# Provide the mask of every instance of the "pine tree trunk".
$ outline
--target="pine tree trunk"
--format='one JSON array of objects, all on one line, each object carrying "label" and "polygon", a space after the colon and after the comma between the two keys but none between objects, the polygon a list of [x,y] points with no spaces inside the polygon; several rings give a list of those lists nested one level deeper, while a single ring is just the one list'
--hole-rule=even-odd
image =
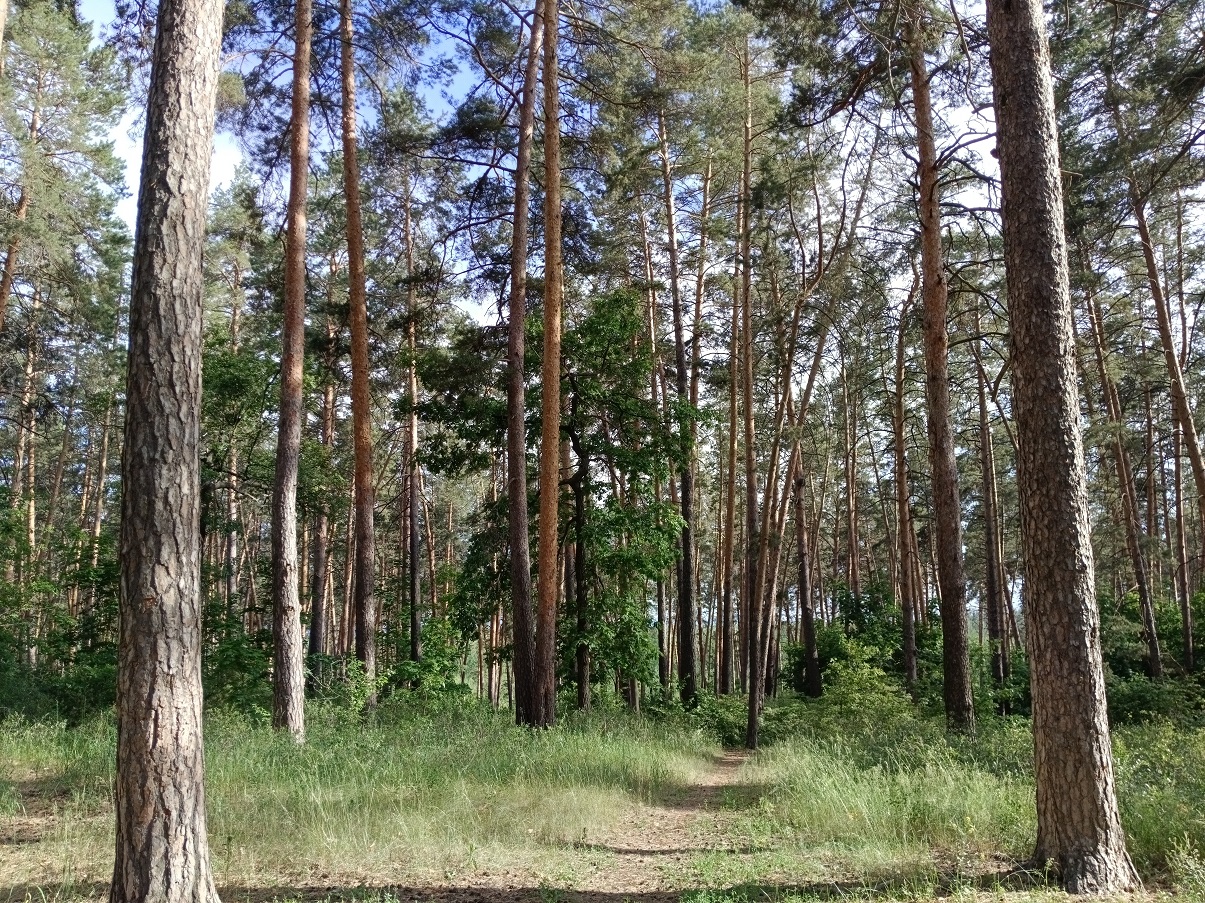
[{"label": "pine tree trunk", "polygon": [[414,663],[422,660],[422,625],[419,607],[419,568],[420,546],[418,478],[418,445],[416,333],[417,301],[413,248],[413,228],[410,201],[408,197],[405,216],[405,237],[408,283],[408,300],[407,349],[409,357],[407,376],[407,398],[410,407],[407,416],[405,455],[404,499],[407,545],[407,592],[409,607],[410,658]]},{"label": "pine tree trunk", "polygon": [[[727,479],[724,485],[725,514],[724,519],[725,526],[722,550],[724,574],[722,589],[721,640],[722,647],[718,691],[721,695],[730,695],[735,690],[736,652],[734,645],[734,597],[733,580],[736,563],[734,551],[737,528],[736,511],[737,481],[737,454],[739,363],[740,347],[739,343],[742,306],[739,302],[739,289],[735,289],[732,297],[731,328],[728,381],[729,409],[727,443]],[[741,220],[743,205],[743,200],[737,204],[736,225],[739,234],[742,228]],[[739,286],[740,259],[738,255],[734,281],[734,286]]]},{"label": "pine tree trunk", "polygon": [[285,308],[282,332],[281,390],[272,515],[273,611],[273,727],[289,731],[299,743],[304,740],[304,682],[296,502],[302,425],[304,418],[304,353],[306,257],[306,199],[309,176],[309,129],[311,10],[310,0],[298,0],[295,9],[295,32],[290,145],[290,192],[288,205],[285,274]]},{"label": "pine tree trunk", "polygon": [[1026,571],[1027,639],[1031,666],[1037,814],[1036,863],[1054,862],[1069,892],[1111,895],[1140,883],[1126,850],[1118,813],[1106,710],[1079,409],[1054,101],[1043,7],[1037,0],[990,0],[987,15],[1002,184],[1005,259],[1009,305],[1023,551]]},{"label": "pine tree trunk", "polygon": [[1122,507],[1122,519],[1138,597],[1148,655],[1148,669],[1152,678],[1161,679],[1163,671],[1149,578],[1143,552],[1145,538],[1139,521],[1136,485],[1129,456],[1123,441],[1124,422],[1118,394],[1107,367],[1104,350],[1102,313],[1094,296],[1089,292],[1087,303],[1092,342],[1104,403],[1105,414],[1112,431],[1112,448]]},{"label": "pine tree trunk", "polygon": [[507,477],[513,646],[514,702],[516,719],[519,724],[534,725],[536,716],[534,661],[535,654],[527,498],[527,463],[524,360],[525,352],[526,278],[530,191],[530,175],[536,106],[536,92],[543,27],[545,0],[536,0],[524,72],[515,173],[515,194],[512,241],[507,368]]},{"label": "pine tree trunk", "polygon": [[126,415],[122,461],[121,588],[117,689],[116,848],[110,903],[217,903],[210,863],[205,817],[201,679],[200,482],[198,447],[201,382],[203,251],[223,9],[219,0],[165,0],[160,4],[149,91],[132,273]]},{"label": "pine tree trunk", "polygon": [[804,494],[804,479],[801,469],[794,477],[794,504],[798,565],[798,601],[802,625],[804,660],[804,694],[816,699],[823,694],[814,615],[811,604],[812,593],[810,567],[810,555]]},{"label": "pine tree trunk", "polygon": [[759,547],[757,489],[757,470],[753,395],[754,375],[752,309],[751,205],[752,185],[752,106],[750,50],[747,37],[741,65],[744,100],[744,118],[742,144],[742,170],[740,186],[739,241],[739,256],[741,263],[741,368],[745,482],[745,569],[741,602],[740,639],[742,685],[748,690],[750,686],[750,663],[755,651],[757,596],[757,559]]},{"label": "pine tree trunk", "polygon": [[915,295],[916,281],[901,309],[895,360],[895,393],[893,410],[894,469],[897,509],[897,537],[900,578],[900,594],[902,634],[902,653],[906,689],[915,696],[918,677],[915,614],[918,592],[915,561],[917,553],[912,522],[911,493],[908,473],[905,422],[905,405],[904,392],[906,319]]},{"label": "pine tree trunk", "polygon": [[536,726],[549,727],[555,722],[556,684],[556,624],[560,587],[559,578],[560,423],[561,401],[560,382],[563,285],[562,249],[558,40],[559,13],[557,0],[544,0],[546,11],[543,74],[545,128],[544,138],[545,178],[544,226],[545,234],[544,324],[541,411],[542,432],[539,470],[538,603],[534,667]]},{"label": "pine tree trunk", "polygon": [[[355,468],[355,578],[356,657],[363,663],[366,681],[375,689],[377,616],[375,590],[375,539],[374,522],[375,490],[371,412],[365,259],[358,160],[353,36],[354,26],[350,0],[341,0],[340,8],[343,177],[346,218],[349,282],[349,316],[351,337],[352,405]],[[376,705],[376,691],[372,689],[366,701],[369,708]]]},{"label": "pine tree trunk", "polygon": [[[318,675],[320,657],[328,652],[327,626],[331,616],[328,606],[330,530],[330,506],[325,499],[320,502],[313,529],[311,577],[311,620],[308,650],[311,678]],[[329,450],[333,447],[335,426],[335,391],[333,382],[328,381],[324,388],[321,415],[321,440],[323,447]],[[324,371],[330,377],[334,363],[334,325],[328,318],[327,329],[327,359]]]},{"label": "pine tree trunk", "polygon": [[943,649],[943,693],[947,725],[952,730],[973,734],[975,725],[969,654],[966,603],[966,582],[963,563],[960,498],[951,414],[948,364],[949,340],[947,328],[948,288],[942,253],[939,176],[927,66],[920,43],[913,44],[910,63],[917,128],[919,200],[928,429],[938,573],[941,589],[941,610]]},{"label": "pine tree trunk", "polygon": [[[695,417],[692,411],[685,421],[679,418],[678,429],[685,458],[680,467],[680,510],[682,521],[678,587],[678,676],[680,696],[684,705],[691,706],[697,701],[698,688],[694,583],[694,447],[693,442]],[[666,212],[673,326],[674,334],[676,390],[680,407],[689,405],[689,384],[677,233],[676,211],[670,155],[664,113],[658,113],[658,135],[663,187],[663,200]]]},{"label": "pine tree trunk", "polygon": [[[1006,602],[1003,590],[999,557],[998,514],[995,468],[995,456],[987,405],[985,376],[982,366],[976,367],[979,414],[980,454],[982,485],[982,513],[984,521],[985,572],[984,585],[988,639],[990,649],[992,678],[998,689],[1003,689],[1009,678],[1011,669],[1004,609]],[[1006,697],[1000,696],[997,711],[1002,715],[1009,715],[1012,707]]]},{"label": "pine tree trunk", "polygon": [[1176,588],[1181,611],[1182,655],[1185,672],[1192,673],[1195,669],[1193,631],[1194,627],[1187,559],[1186,524],[1183,497],[1182,451],[1182,437],[1179,422],[1173,421],[1175,548],[1177,573]]}]

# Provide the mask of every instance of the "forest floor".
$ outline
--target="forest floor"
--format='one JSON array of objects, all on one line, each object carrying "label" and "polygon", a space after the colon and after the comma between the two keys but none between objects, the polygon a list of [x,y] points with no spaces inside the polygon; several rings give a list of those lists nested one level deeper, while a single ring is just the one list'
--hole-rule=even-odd
[{"label": "forest floor", "polygon": [[[633,803],[610,824],[582,829],[580,840],[542,848],[539,843],[510,858],[488,853],[464,859],[441,871],[412,863],[398,863],[383,876],[356,867],[301,875],[285,867],[264,869],[255,880],[223,881],[221,839],[211,838],[220,896],[225,903],[314,902],[359,900],[386,903],[689,903],[753,903],[757,901],[977,899],[1032,901],[1055,893],[1035,890],[1031,882],[1000,881],[989,862],[980,862],[969,876],[965,863],[931,866],[920,879],[915,870],[880,872],[878,881],[853,873],[819,855],[802,859],[798,850],[786,851],[768,837],[763,844],[749,837],[749,811],[768,807],[766,787],[747,781],[748,752],[729,750],[713,754],[710,766],[696,771],[693,782],[666,788],[649,801]],[[66,864],[60,857],[80,855],[67,838],[77,815],[62,788],[22,781],[21,792],[28,804],[21,815],[2,819],[0,853],[23,857],[26,865],[52,875]],[[0,878],[0,903],[105,900],[108,890],[101,873],[76,870],[72,881],[11,883]],[[105,833],[112,809],[102,805],[89,816],[92,828]],[[996,861],[1005,872],[1011,871],[1006,860]]]},{"label": "forest floor", "polygon": [[[756,754],[721,749],[699,732],[604,716],[542,734],[523,733],[500,716],[470,713],[452,718],[415,715],[377,726],[317,726],[302,748],[263,727],[215,716],[207,726],[209,838],[215,878],[223,903],[761,903],[931,901],[1046,903],[1066,897],[1016,862],[1032,844],[1032,786],[1022,769],[1001,768],[1007,749],[1024,750],[1026,734],[1010,728],[967,750],[990,752],[996,771],[982,769],[911,720],[898,730],[880,716],[869,730],[881,743],[786,739]],[[0,723],[0,903],[79,903],[105,900],[113,861],[112,724],[104,719],[78,728],[19,722]],[[1152,892],[1129,900],[1166,899],[1174,886],[1180,899],[1205,899],[1205,860],[1182,831],[1174,879],[1154,866]],[[1178,788],[1150,812],[1128,803],[1132,843],[1177,817],[1178,806],[1192,816],[1194,796]],[[1158,736],[1143,734],[1141,749],[1161,748]],[[842,710],[842,730],[851,730],[852,717]],[[1187,737],[1172,734],[1165,741],[1185,746]]]}]

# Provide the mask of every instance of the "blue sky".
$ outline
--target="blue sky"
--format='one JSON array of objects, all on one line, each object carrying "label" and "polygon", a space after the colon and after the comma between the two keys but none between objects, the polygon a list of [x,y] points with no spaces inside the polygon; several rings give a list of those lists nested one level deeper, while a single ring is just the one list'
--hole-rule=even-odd
[{"label": "blue sky", "polygon": [[[128,195],[120,200],[117,207],[119,214],[126,222],[133,234],[142,146],[141,128],[135,131],[141,115],[140,100],[135,98],[131,101],[132,107],[110,135],[118,156],[125,163],[125,178]],[[242,160],[242,154],[232,136],[218,133],[215,142],[211,173],[211,191],[230,182]],[[113,23],[116,17],[113,0],[80,0],[80,15],[85,20],[91,22],[96,35]]]}]

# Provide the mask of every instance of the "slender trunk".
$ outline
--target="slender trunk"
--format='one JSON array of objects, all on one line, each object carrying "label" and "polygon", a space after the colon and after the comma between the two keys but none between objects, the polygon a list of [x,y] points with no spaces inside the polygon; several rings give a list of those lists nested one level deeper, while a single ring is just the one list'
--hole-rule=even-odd
[{"label": "slender trunk", "polygon": [[407,595],[409,614],[410,660],[416,662],[422,659],[422,625],[419,607],[419,570],[420,548],[418,479],[418,421],[417,410],[418,398],[416,329],[417,319],[417,294],[412,213],[412,198],[407,195],[404,220],[404,238],[407,272],[407,356],[407,410],[404,447],[403,504],[403,521],[405,526]]},{"label": "slender trunk", "polygon": [[[992,677],[998,689],[1003,689],[1010,676],[1011,669],[1004,607],[1006,603],[1002,583],[999,557],[998,512],[996,489],[995,456],[987,404],[985,375],[980,365],[976,369],[979,412],[980,456],[982,484],[982,514],[984,522],[985,573],[984,578],[984,596]],[[1001,695],[998,701],[998,714],[1007,715],[1012,711],[1008,699]]]},{"label": "slender trunk", "polygon": [[348,293],[351,340],[352,402],[355,470],[355,580],[356,656],[363,663],[366,681],[373,687],[365,703],[369,708],[375,706],[377,608],[375,593],[375,535],[374,524],[375,490],[371,412],[365,259],[357,138],[357,121],[353,39],[354,31],[351,0],[341,0],[340,8],[343,181],[346,215],[349,284]]},{"label": "slender trunk", "polygon": [[952,730],[973,734],[975,728],[966,613],[966,585],[962,549],[961,508],[950,405],[947,316],[948,288],[942,252],[939,173],[930,96],[929,76],[921,43],[913,44],[910,61],[913,96],[917,125],[919,201],[924,320],[928,430],[939,582],[941,586],[941,610],[943,649],[943,692],[947,725]]},{"label": "slender trunk", "polygon": [[304,417],[304,356],[306,253],[306,201],[309,173],[310,50],[312,21],[311,0],[298,0],[295,10],[295,37],[290,156],[290,187],[285,271],[285,311],[282,335],[281,390],[272,523],[274,668],[273,673],[273,726],[288,731],[301,743],[304,738],[304,675],[302,645],[296,503],[302,424]]},{"label": "slender trunk", "polygon": [[[722,587],[721,618],[721,654],[718,692],[722,695],[730,695],[735,689],[735,655],[733,631],[734,610],[733,601],[733,579],[735,567],[734,547],[736,530],[737,462],[738,402],[741,307],[739,289],[733,291],[728,382],[728,394],[729,410],[727,440],[727,479],[724,485],[725,525],[722,548],[724,574]],[[743,200],[737,204],[737,233],[742,232]],[[733,286],[739,286],[740,259],[738,254],[736,265],[737,271]]]},{"label": "slender trunk", "polygon": [[[578,467],[570,481],[574,498],[574,542],[572,546],[572,569],[574,576],[572,583],[576,612],[576,626],[579,637],[575,656],[578,709],[585,711],[591,708],[591,650],[586,638],[590,625],[586,573],[584,532],[586,519],[587,482],[589,474],[589,464],[580,447],[575,450],[578,456]],[[567,557],[566,568],[568,572],[570,563]],[[576,409],[577,399],[575,394],[574,405]]]},{"label": "slender trunk", "polygon": [[1135,215],[1151,294],[1156,313],[1157,324],[1169,379],[1169,388],[1174,416],[1180,424],[1184,449],[1188,456],[1198,497],[1199,512],[1202,524],[1205,525],[1205,462],[1189,402],[1182,371],[1171,330],[1170,315],[1159,277],[1159,273],[1145,212],[1145,204],[1138,194],[1136,186],[1130,182],[1131,200]]},{"label": "slender trunk", "polygon": [[854,598],[861,597],[860,570],[860,546],[858,524],[858,483],[857,468],[858,446],[856,424],[857,411],[855,399],[851,397],[848,384],[849,372],[847,367],[843,366],[841,375],[844,417],[843,421],[844,471],[846,491],[845,500],[845,529],[848,546],[848,556],[846,564],[846,580],[848,589]]},{"label": "slender trunk", "polygon": [[559,593],[558,516],[560,494],[561,326],[563,291],[558,44],[559,13],[557,0],[545,0],[547,26],[544,32],[543,51],[545,192],[544,213],[545,238],[544,327],[541,410],[542,430],[539,473],[538,602],[534,667],[537,726],[548,727],[555,722],[555,635]]},{"label": "slender trunk", "polygon": [[[680,511],[683,523],[681,534],[681,553],[678,582],[678,671],[679,691],[684,705],[691,706],[697,701],[698,688],[694,583],[694,472],[694,412],[687,409],[684,421],[679,413],[678,431],[684,458],[680,465]],[[680,409],[689,406],[690,399],[683,304],[680,282],[680,270],[673,179],[664,113],[658,112],[658,132],[667,232],[675,354],[676,390]]]},{"label": "slender trunk", "polygon": [[1173,422],[1173,464],[1176,572],[1177,576],[1176,585],[1179,604],[1181,612],[1182,648],[1183,664],[1186,672],[1191,673],[1195,670],[1195,661],[1193,631],[1194,627],[1187,561],[1186,522],[1183,498],[1182,467],[1182,434],[1178,420]]},{"label": "slender trunk", "polygon": [[741,263],[742,365],[742,407],[744,443],[745,485],[745,569],[740,621],[741,637],[741,663],[742,685],[749,688],[750,662],[753,654],[754,620],[756,611],[757,561],[759,542],[757,510],[757,472],[753,399],[754,369],[753,353],[751,243],[752,145],[752,102],[749,42],[747,37],[741,68],[744,99],[744,116],[742,146],[742,170],[740,188],[740,214],[739,255]]},{"label": "slender trunk", "polygon": [[515,195],[512,240],[507,367],[507,457],[508,515],[512,608],[514,704],[518,724],[534,725],[537,717],[534,681],[534,620],[531,601],[531,572],[527,499],[527,463],[524,360],[525,356],[526,278],[530,190],[530,176],[540,50],[542,43],[545,0],[535,0],[524,72],[515,173]]},{"label": "slender trunk", "polygon": [[[328,503],[323,499],[319,505],[313,529],[311,577],[311,620],[308,650],[311,674],[316,675],[319,669],[319,657],[328,651],[327,623],[331,616],[327,603],[329,578],[330,512]],[[333,448],[335,427],[335,387],[329,380],[324,388],[321,415],[321,443],[328,451]],[[334,362],[334,324],[328,320],[327,327],[327,361],[324,370],[330,380]]]},{"label": "slender trunk", "polygon": [[[8,301],[11,295],[21,243],[20,235],[16,234],[10,239],[6,252],[3,268],[0,272],[0,334],[2,334],[5,326]],[[14,220],[18,223],[24,222],[27,217],[30,201],[28,190],[22,186],[15,212]],[[4,55],[0,50],[0,64],[2,64]],[[7,0],[0,0],[1,7]]]},{"label": "slender trunk", "polygon": [[798,565],[798,597],[799,611],[802,627],[802,642],[804,653],[804,694],[817,699],[822,693],[822,686],[814,614],[811,603],[812,593],[810,565],[810,554],[804,493],[804,479],[801,468],[794,478],[794,504]]},{"label": "slender trunk", "polygon": [[905,421],[906,411],[904,381],[905,374],[906,320],[918,286],[914,279],[913,287],[901,308],[896,350],[894,375],[895,387],[893,415],[894,464],[897,508],[897,534],[902,634],[902,654],[906,687],[915,697],[918,679],[915,616],[917,600],[919,595],[916,577],[916,547],[912,523],[911,494],[908,472]]},{"label": "slender trunk", "polygon": [[[0,0],[0,78],[4,75],[6,56],[3,51],[8,13],[8,0]],[[2,331],[2,324],[0,324],[0,331]]]},{"label": "slender trunk", "polygon": [[1154,679],[1162,678],[1162,665],[1149,578],[1143,553],[1145,539],[1139,519],[1136,485],[1129,456],[1123,441],[1124,422],[1116,387],[1109,374],[1104,349],[1102,313],[1094,296],[1089,292],[1088,307],[1092,344],[1102,391],[1106,418],[1112,429],[1112,449],[1122,508],[1122,520],[1140,606],[1144,638],[1147,644],[1148,669]]}]

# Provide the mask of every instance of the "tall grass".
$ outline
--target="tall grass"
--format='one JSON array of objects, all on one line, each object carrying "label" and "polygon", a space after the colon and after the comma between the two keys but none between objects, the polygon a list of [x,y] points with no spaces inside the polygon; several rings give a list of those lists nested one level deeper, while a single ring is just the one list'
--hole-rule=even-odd
[{"label": "tall grass", "polygon": [[[981,863],[1003,857],[1020,863],[1032,854],[1036,833],[1031,728],[1027,719],[981,716],[977,737],[948,736],[941,718],[920,715],[904,694],[881,675],[855,668],[841,676],[819,701],[790,701],[769,717],[782,741],[761,751],[743,770],[742,780],[757,787],[756,804],[741,815],[742,830],[762,844],[826,857],[841,867],[864,874],[915,862]],[[1120,809],[1129,851],[1143,876],[1158,883],[1205,884],[1205,730],[1163,722],[1114,728],[1114,756]]]},{"label": "tall grass", "polygon": [[918,716],[908,698],[874,673],[853,670],[816,702],[791,706],[772,716],[785,739],[761,751],[743,769],[742,780],[759,788],[760,804],[744,816],[744,829],[762,842],[828,856],[839,868],[864,873],[941,858],[1023,857],[1032,843],[1034,824],[1032,779],[1026,766],[1028,732],[1006,723],[990,723],[976,740],[947,737],[940,720]]},{"label": "tall grass", "polygon": [[[219,884],[289,884],[313,880],[358,883],[416,879],[450,870],[547,863],[560,846],[585,839],[629,813],[636,802],[693,782],[716,747],[697,731],[657,728],[618,714],[575,720],[550,731],[534,733],[513,726],[508,716],[477,707],[430,708],[399,703],[368,724],[329,710],[310,710],[308,742],[303,746],[241,716],[211,712],[206,721],[207,799],[210,841]],[[0,773],[9,776],[7,790],[0,790],[0,815],[38,838],[0,869],[0,884],[17,885],[104,880],[112,855],[111,795],[114,742],[112,720],[101,719],[80,727],[10,721],[0,724]]]}]

